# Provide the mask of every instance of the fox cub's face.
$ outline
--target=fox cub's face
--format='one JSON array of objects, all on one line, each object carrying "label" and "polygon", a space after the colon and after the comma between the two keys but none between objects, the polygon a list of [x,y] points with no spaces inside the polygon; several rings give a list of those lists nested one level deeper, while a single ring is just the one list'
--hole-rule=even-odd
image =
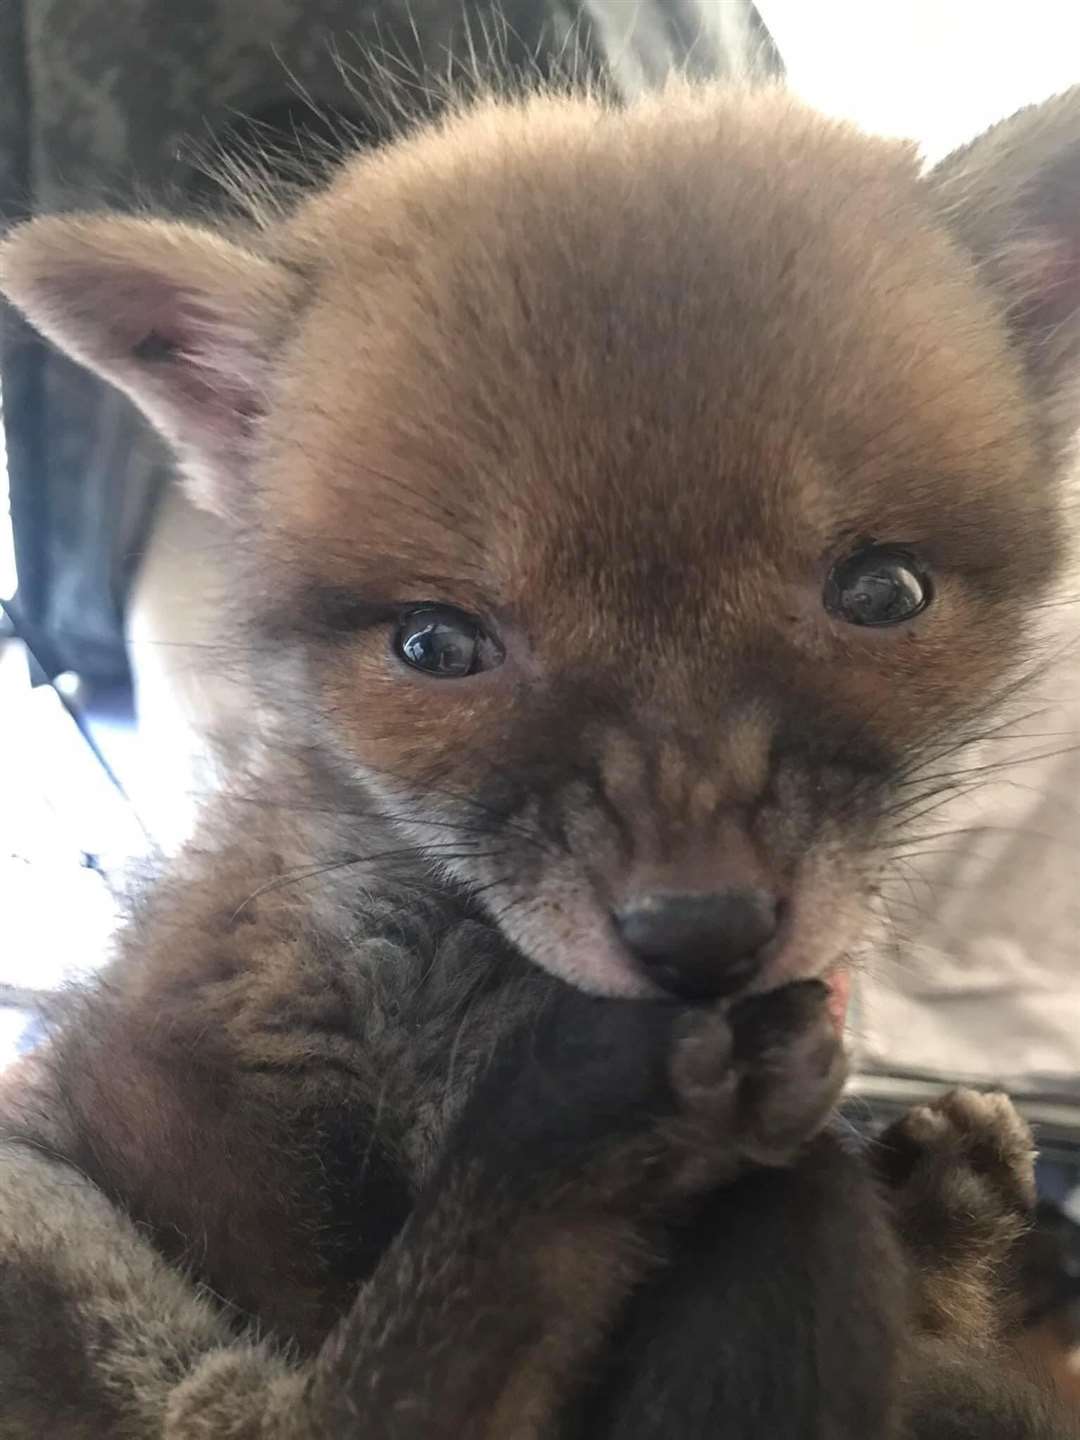
[{"label": "fox cub's face", "polygon": [[585,987],[614,994],[718,994],[798,975],[834,974],[865,926],[865,904],[888,853],[1024,658],[1030,611],[1061,561],[1060,484],[1080,293],[1080,93],[1015,118],[926,177],[910,151],[814,118],[782,94],[677,89],[623,111],[553,97],[482,106],[347,166],[318,198],[236,240],[188,225],[106,217],[42,220],[14,233],[0,253],[3,286],[46,332],[130,393],[175,444],[196,489],[241,536],[263,667],[284,663],[344,790],[360,791],[456,881],[472,889],[525,954]]}]

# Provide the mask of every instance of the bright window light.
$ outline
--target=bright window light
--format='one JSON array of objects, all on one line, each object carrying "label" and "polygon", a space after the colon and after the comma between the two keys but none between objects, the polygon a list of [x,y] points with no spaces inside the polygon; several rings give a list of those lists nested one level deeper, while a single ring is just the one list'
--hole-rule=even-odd
[{"label": "bright window light", "polygon": [[888,4],[867,0],[758,0],[759,8],[785,61],[790,85],[820,110],[847,118],[876,133],[919,140],[932,161],[1028,103],[1042,100],[1080,81],[1080,6],[1061,0],[1026,0],[1022,7],[1002,0],[901,0]]},{"label": "bright window light", "polygon": [[0,391],[0,601],[10,599],[16,588],[15,553],[10,508],[10,495],[3,416],[2,393]]}]

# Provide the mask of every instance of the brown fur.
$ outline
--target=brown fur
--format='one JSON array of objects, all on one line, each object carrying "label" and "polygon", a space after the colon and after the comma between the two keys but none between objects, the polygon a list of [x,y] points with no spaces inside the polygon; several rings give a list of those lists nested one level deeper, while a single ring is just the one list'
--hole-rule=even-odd
[{"label": "brown fur", "polygon": [[[130,394],[173,443],[198,495],[222,514],[234,544],[234,589],[267,727],[250,790],[215,806],[199,839],[149,894],[105,979],[61,1020],[37,1084],[9,1103],[12,1176],[32,1171],[25,1221],[0,1203],[0,1251],[31,1267],[35,1314],[94,1360],[77,1395],[52,1396],[0,1298],[0,1351],[21,1379],[17,1406],[0,1391],[0,1436],[87,1431],[145,1437],[552,1436],[630,1301],[706,1202],[737,1216],[744,1171],[794,1164],[823,1122],[843,1071],[817,982],[863,942],[879,872],[1011,687],[1064,554],[1063,484],[1080,278],[1072,257],[1080,195],[1080,95],[1065,97],[923,177],[913,152],[813,116],[785,94],[679,86],[621,111],[589,96],[480,102],[342,169],[323,194],[238,236],[147,219],[82,217],[39,220],[0,245],[0,285],[46,332]],[[806,1315],[825,1294],[847,1320],[846,1380],[798,1395],[784,1413],[797,1434],[900,1433],[904,1264],[864,1175],[865,1226],[846,1227],[841,1162],[826,1147],[774,1195],[785,1244],[798,1246],[795,1210],[816,1216]],[[733,886],[773,891],[786,905],[779,937],[731,1002],[695,1010],[586,997],[658,998],[615,932],[610,913],[657,889],[706,894]],[[912,547],[934,579],[931,607],[893,630],[845,626],[822,605],[829,569],[870,538]],[[405,669],[390,645],[397,613],[422,600],[459,606],[501,634],[505,663],[456,683]],[[915,1313],[927,1325],[1017,1219],[1006,1218]],[[73,1216],[105,1195],[114,1216],[72,1271]],[[59,1200],[24,1153],[27,1139],[80,1172]],[[735,1221],[708,1233],[710,1278],[738,1261]],[[190,1335],[179,1359],[164,1341],[133,1355],[131,1336]],[[808,1320],[798,1356],[837,1357]],[[744,1283],[747,1330],[774,1338]],[[171,1289],[182,1270],[219,1302],[185,1289],[179,1312]],[[735,1387],[727,1418],[757,1401]],[[867,1264],[837,1264],[850,1250],[859,1236]]]},{"label": "brown fur", "polygon": [[[345,168],[326,193],[240,246],[204,231],[113,220],[49,221],[6,250],[5,284],[48,328],[136,395],[197,470],[202,494],[239,521],[247,563],[238,579],[270,653],[258,666],[305,695],[309,733],[430,850],[489,805],[516,822],[454,847],[446,869],[499,902],[510,937],[543,965],[610,994],[643,990],[607,935],[606,913],[649,884],[708,888],[758,879],[789,901],[790,936],[767,980],[823,971],[861,931],[877,863],[864,864],[883,776],[962,727],[976,728],[1026,641],[1031,598],[1054,573],[1061,551],[1053,412],[1063,387],[1034,346],[1044,398],[1033,396],[1028,354],[1003,328],[1012,297],[973,281],[973,257],[941,218],[967,173],[957,161],[939,184],[920,177],[912,150],[821,121],[782,93],[677,89],[624,111],[554,98],[481,106]],[[337,641],[326,614],[426,599],[456,604],[504,630],[507,663],[465,686],[434,685],[387,662],[385,625],[360,623]],[[838,626],[821,608],[822,574],[866,535],[916,545],[934,575],[937,599],[925,618],[894,632]],[[807,786],[824,766],[835,798],[814,804]],[[1057,102],[1063,132],[1076,108]]]}]

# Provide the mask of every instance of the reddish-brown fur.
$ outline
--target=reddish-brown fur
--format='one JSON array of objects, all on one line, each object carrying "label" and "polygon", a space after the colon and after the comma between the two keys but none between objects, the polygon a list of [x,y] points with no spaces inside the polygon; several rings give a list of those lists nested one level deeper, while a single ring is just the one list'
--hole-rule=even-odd
[{"label": "reddish-brown fur", "polygon": [[[318,1362],[297,1372],[263,1349],[231,1350],[223,1319],[192,1297],[181,1329],[201,1358],[180,1385],[166,1351],[107,1345],[86,1385],[135,1396],[151,1420],[133,1436],[271,1435],[266,1418],[287,1389],[280,1436],[351,1435],[360,1415],[417,1414],[415,1435],[545,1436],[630,1292],[656,1261],[655,1222],[683,1173],[703,1192],[748,1163],[790,1161],[820,1122],[840,1075],[815,986],[795,990],[807,1014],[740,1054],[736,1010],[696,1010],[673,1040],[657,1033],[670,1009],[565,999],[572,1022],[547,1075],[527,1047],[484,1121],[453,1126],[487,1063],[553,991],[538,967],[607,997],[658,995],[617,935],[611,913],[654,891],[771,890],[785,903],[783,925],[746,989],[826,975],[866,939],[868,903],[886,857],[1008,690],[1065,553],[1063,492],[1080,300],[1080,95],[1052,101],[924,177],[913,152],[815,117],[785,94],[677,86],[629,108],[551,95],[473,106],[344,168],[321,195],[240,234],[116,216],[42,220],[0,246],[0,285],[44,330],[135,398],[173,444],[198,493],[227,525],[254,681],[270,719],[248,794],[223,802],[132,924],[104,984],[64,1023],[15,1128],[76,1166],[117,1208],[84,1256],[63,1243],[101,1198],[81,1180],[58,1197],[30,1165],[31,1201],[0,1201],[0,1236],[16,1272],[81,1303],[33,1308],[41,1327],[94,1337],[103,1311],[125,1341],[162,1325],[160,1255],[177,1264]],[[932,604],[904,626],[866,630],[842,623],[822,602],[831,567],[871,539],[912,548],[932,578]],[[505,663],[454,683],[405,668],[392,647],[397,613],[424,600],[460,606],[500,634]],[[895,1245],[868,1199],[867,1327],[883,1354],[850,1372],[892,1401]],[[596,1121],[622,1117],[618,1079],[660,1086],[676,1114],[624,1147]],[[586,1123],[598,1125],[572,1183],[549,1156]],[[521,1130],[540,1178],[517,1190],[504,1152]],[[614,1015],[635,1043],[609,1046],[599,1076],[588,1062]],[[988,1234],[1009,1232],[1017,1207],[990,1196]],[[94,1258],[136,1250],[121,1284]],[[442,1342],[472,1325],[485,1343],[454,1353]],[[814,1234],[854,1235],[840,1205]],[[25,1413],[55,1416],[39,1384]],[[647,1071],[661,1040],[675,1058]],[[17,1355],[16,1306],[3,1336]],[[712,1057],[702,1081],[685,1057]]]}]

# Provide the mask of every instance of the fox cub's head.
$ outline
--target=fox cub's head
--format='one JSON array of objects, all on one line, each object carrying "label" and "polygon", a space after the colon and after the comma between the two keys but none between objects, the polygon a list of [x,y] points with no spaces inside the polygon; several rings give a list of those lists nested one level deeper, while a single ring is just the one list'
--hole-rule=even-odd
[{"label": "fox cub's head", "polygon": [[343,788],[377,807],[453,881],[471,889],[525,954],[584,987],[614,994],[716,995],[797,975],[833,974],[864,926],[866,899],[943,757],[980,728],[1024,656],[1032,607],[1061,565],[1062,477],[1080,365],[1080,92],[1020,114],[925,176],[912,151],[816,118],[782,93],[677,87],[626,109],[555,97],[480,104],[345,166],[314,199],[238,237],[188,224],[106,216],[42,219],[15,231],[0,251],[1,285],[47,335],[130,394],[173,444],[197,494],[235,529],[263,667],[284,666],[316,745]]}]

